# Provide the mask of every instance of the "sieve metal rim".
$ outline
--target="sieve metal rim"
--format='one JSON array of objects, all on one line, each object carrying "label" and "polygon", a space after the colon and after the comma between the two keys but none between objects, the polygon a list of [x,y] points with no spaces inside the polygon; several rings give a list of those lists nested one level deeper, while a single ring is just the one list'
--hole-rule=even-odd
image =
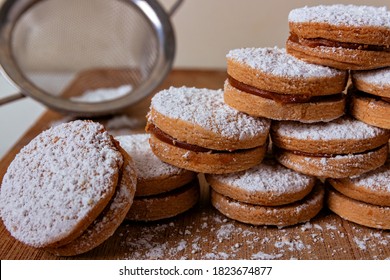
[{"label": "sieve metal rim", "polygon": [[51,95],[39,88],[24,76],[17,64],[12,52],[12,48],[11,43],[13,30],[19,17],[34,5],[40,2],[49,0],[26,0],[22,1],[6,0],[0,10],[0,67],[4,77],[19,90],[22,95],[30,97],[42,103],[52,109],[63,113],[86,117],[99,116],[116,113],[131,105],[147,97],[154,89],[158,87],[171,70],[176,49],[175,36],[173,28],[170,21],[170,16],[156,0],[117,0],[132,6],[140,11],[143,16],[147,18],[150,25],[155,32],[158,44],[158,56],[156,59],[156,64],[146,81],[136,88],[129,94],[123,97],[117,99],[96,103],[90,103],[76,102]]}]

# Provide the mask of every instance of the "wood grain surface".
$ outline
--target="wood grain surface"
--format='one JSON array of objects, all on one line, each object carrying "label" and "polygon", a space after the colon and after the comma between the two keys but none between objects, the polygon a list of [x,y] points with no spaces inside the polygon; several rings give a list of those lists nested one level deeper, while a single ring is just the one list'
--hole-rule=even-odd
[{"label": "wood grain surface", "polygon": [[[28,247],[13,239],[1,223],[0,228],[0,259],[28,260],[41,259],[187,259],[349,259],[390,259],[390,232],[368,228],[343,220],[325,208],[316,218],[307,223],[285,228],[246,225],[226,218],[211,206],[209,200],[209,188],[204,180],[204,176],[200,173],[201,189],[201,201],[192,210],[170,219],[153,223],[129,222],[125,221],[111,238],[90,252],[70,258],[59,258],[45,251]],[[225,70],[181,70],[173,70],[158,90],[172,86],[187,86],[206,87],[215,89],[222,88],[226,75]],[[132,133],[142,131],[145,123],[145,117],[150,101],[150,97],[123,112],[125,116],[114,116],[96,119],[104,124],[115,134]],[[8,166],[20,149],[39,133],[57,122],[67,121],[71,119],[52,111],[47,111],[41,117],[26,133],[5,156],[0,163],[0,180],[2,180]]]}]

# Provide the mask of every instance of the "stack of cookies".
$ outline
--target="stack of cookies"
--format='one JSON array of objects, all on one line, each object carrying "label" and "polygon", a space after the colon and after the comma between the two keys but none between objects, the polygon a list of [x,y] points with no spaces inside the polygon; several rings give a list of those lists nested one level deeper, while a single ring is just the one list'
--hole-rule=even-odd
[{"label": "stack of cookies", "polygon": [[[5,226],[12,236],[31,247],[43,248],[58,255],[73,255],[85,252],[99,245],[111,235],[124,219],[135,221],[153,221],[175,216],[188,210],[197,203],[200,195],[197,173],[204,174],[211,187],[211,203],[218,211],[235,220],[255,225],[289,226],[308,221],[319,213],[324,204],[326,190],[328,207],[343,218],[369,227],[390,229],[390,166],[388,157],[390,129],[390,12],[383,8],[347,5],[296,8],[289,15],[290,36],[285,48],[247,48],[231,50],[227,55],[227,77],[222,90],[201,89],[185,87],[168,89],[158,92],[152,99],[147,119],[146,134],[121,136],[115,139],[99,124],[86,121],[76,121],[54,127],[40,134],[21,150],[9,167],[3,179],[0,195],[0,211]],[[346,93],[349,76],[351,84]]]},{"label": "stack of cookies", "polygon": [[[270,48],[251,48],[231,50],[227,55],[227,68],[228,78],[224,86],[225,102],[240,111],[256,116],[272,119],[271,134],[274,157],[279,163],[292,170],[328,181],[333,186],[345,186],[343,190],[352,184],[345,183],[347,177],[355,179],[366,174],[383,174],[389,167],[382,167],[388,156],[390,106],[389,101],[390,81],[390,52],[390,13],[384,8],[346,5],[308,7],[292,10],[289,15],[290,36],[286,44],[286,49]],[[372,227],[389,228],[388,219],[384,218],[389,211],[388,189],[379,183],[386,181],[386,176],[381,175],[381,180],[374,187],[371,179],[370,191],[383,199],[366,200],[363,190],[361,195],[352,195],[347,191],[342,191],[329,187],[328,205],[330,209],[347,219]],[[356,219],[359,214],[350,215],[353,211],[346,211],[352,201],[359,205],[366,203],[374,203],[369,208],[377,209],[373,213],[383,213],[375,217]],[[347,94],[345,92],[348,76],[353,80]],[[372,218],[372,223],[365,222]]]}]

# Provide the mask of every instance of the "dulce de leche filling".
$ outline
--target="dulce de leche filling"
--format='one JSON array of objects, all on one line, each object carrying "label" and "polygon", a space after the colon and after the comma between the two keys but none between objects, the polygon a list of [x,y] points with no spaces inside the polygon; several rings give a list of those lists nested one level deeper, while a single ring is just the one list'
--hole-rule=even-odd
[{"label": "dulce de leche filling", "polygon": [[[178,140],[167,134],[152,123],[148,122],[146,127],[146,131],[151,133],[157,138],[163,142],[171,145],[191,151],[195,152],[208,153],[220,153],[233,152],[237,152],[244,151],[244,149],[230,150],[220,151],[222,150],[215,150],[202,147],[184,142]],[[245,150],[249,150],[251,149],[247,149]]]},{"label": "dulce de leche filling", "polygon": [[383,144],[383,145],[367,151],[349,154],[341,154],[321,153],[311,153],[300,151],[292,150],[288,150],[275,146],[273,148],[275,154],[279,154],[282,152],[287,151],[296,155],[307,157],[312,157],[329,158],[333,158],[338,156],[342,156],[355,155],[364,154],[377,151],[384,147],[384,146],[388,144]]},{"label": "dulce de leche filling", "polygon": [[338,101],[344,98],[343,94],[341,93],[330,95],[319,96],[315,96],[299,94],[281,94],[274,92],[263,90],[241,82],[228,75],[228,80],[231,85],[238,90],[264,98],[272,100],[276,102],[284,104],[293,103],[323,102],[328,101]]},{"label": "dulce de leche filling", "polygon": [[377,101],[382,101],[388,103],[390,103],[390,98],[380,96],[371,94],[366,92],[361,91],[352,86],[348,89],[348,93],[351,95],[355,95],[357,96],[369,98],[373,99]]},{"label": "dulce de leche filling", "polygon": [[296,43],[312,48],[321,47],[328,47],[341,48],[357,50],[372,51],[381,51],[390,52],[390,46],[382,45],[374,45],[364,44],[352,43],[340,42],[332,40],[321,38],[303,38],[294,33],[290,33],[289,40]]}]

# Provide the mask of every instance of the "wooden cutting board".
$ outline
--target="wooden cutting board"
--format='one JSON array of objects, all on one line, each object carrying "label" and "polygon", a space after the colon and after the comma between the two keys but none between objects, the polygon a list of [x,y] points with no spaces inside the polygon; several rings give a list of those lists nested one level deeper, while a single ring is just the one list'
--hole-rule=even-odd
[{"label": "wooden cutting board", "polygon": [[[283,228],[246,225],[226,218],[212,207],[209,202],[209,188],[200,174],[202,195],[200,203],[188,212],[171,219],[152,223],[124,222],[112,237],[93,251],[71,258],[59,258],[41,250],[28,247],[13,239],[1,223],[0,228],[0,259],[159,259],[390,259],[390,231],[371,229],[343,220],[325,208],[316,218],[305,224]],[[226,75],[226,70],[174,70],[157,90],[174,86],[187,86],[206,87],[215,89],[222,88]],[[95,119],[110,127],[118,134],[142,131],[150,101],[150,97],[125,111],[125,116]],[[48,110],[26,133],[5,156],[0,163],[0,179],[1,181],[8,166],[18,151],[34,137],[55,122],[70,120],[57,113]],[[122,127],[124,122],[128,127]]]}]

